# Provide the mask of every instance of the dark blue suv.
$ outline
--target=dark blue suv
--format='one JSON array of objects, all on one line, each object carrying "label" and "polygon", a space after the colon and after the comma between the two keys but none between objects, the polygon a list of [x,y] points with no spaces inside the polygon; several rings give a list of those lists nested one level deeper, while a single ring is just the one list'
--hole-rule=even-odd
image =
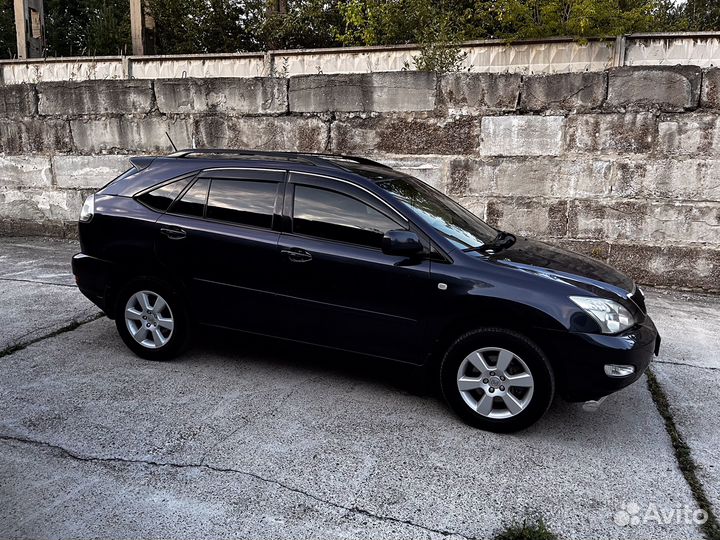
[{"label": "dark blue suv", "polygon": [[439,380],[447,402],[468,423],[492,431],[513,431],[530,425],[543,415],[556,392],[571,401],[596,401],[638,379],[659,349],[659,335],[646,312],[643,294],[630,278],[595,260],[491,227],[449,198],[416,179],[370,160],[344,156],[227,150],[185,150],[166,157],[131,158],[132,168],[88,198],[81,212],[79,230],[82,252],[73,257],[73,270],[80,290],[114,320],[125,344],[141,357],[161,361],[175,356],[188,345],[194,325],[208,325],[309,343],[427,367]]}]

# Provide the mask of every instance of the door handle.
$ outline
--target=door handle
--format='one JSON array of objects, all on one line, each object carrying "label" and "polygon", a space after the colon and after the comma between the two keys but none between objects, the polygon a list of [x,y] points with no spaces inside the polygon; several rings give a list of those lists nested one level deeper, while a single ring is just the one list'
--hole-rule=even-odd
[{"label": "door handle", "polygon": [[312,255],[308,252],[304,250],[298,248],[282,249],[281,253],[287,256],[290,261],[299,263],[304,262],[308,262],[312,260]]},{"label": "door handle", "polygon": [[164,227],[160,229],[161,233],[169,238],[169,239],[176,240],[184,239],[187,235],[186,231],[182,229],[178,228],[168,228]]}]

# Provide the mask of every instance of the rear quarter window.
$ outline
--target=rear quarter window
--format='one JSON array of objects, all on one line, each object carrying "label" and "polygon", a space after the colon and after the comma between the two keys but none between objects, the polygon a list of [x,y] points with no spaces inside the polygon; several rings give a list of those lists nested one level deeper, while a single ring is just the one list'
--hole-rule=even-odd
[{"label": "rear quarter window", "polygon": [[184,178],[161,186],[138,196],[136,200],[151,208],[160,212],[165,212],[176,198],[189,183],[192,178]]}]

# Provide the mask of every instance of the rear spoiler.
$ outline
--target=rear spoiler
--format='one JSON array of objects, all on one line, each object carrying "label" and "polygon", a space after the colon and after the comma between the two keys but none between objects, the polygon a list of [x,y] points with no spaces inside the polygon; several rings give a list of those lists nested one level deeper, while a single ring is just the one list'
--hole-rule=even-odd
[{"label": "rear spoiler", "polygon": [[140,156],[138,157],[134,157],[129,160],[133,167],[138,171],[143,170],[150,166],[152,162],[157,158],[153,156]]}]

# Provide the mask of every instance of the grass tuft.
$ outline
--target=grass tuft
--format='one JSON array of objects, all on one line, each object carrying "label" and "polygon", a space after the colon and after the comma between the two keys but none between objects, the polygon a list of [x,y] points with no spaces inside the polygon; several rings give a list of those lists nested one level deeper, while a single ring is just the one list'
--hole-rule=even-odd
[{"label": "grass tuft", "polygon": [[690,449],[677,427],[671,413],[668,399],[665,393],[653,372],[649,368],[646,372],[649,390],[658,410],[664,421],[666,430],[670,438],[679,467],[685,479],[689,486],[699,508],[707,512],[708,518],[706,522],[700,526],[703,532],[708,540],[720,540],[720,526],[703,487],[697,476],[697,466],[692,457]]},{"label": "grass tuft", "polygon": [[547,528],[542,519],[534,523],[523,522],[522,525],[513,525],[493,538],[495,540],[557,540],[557,536]]}]

